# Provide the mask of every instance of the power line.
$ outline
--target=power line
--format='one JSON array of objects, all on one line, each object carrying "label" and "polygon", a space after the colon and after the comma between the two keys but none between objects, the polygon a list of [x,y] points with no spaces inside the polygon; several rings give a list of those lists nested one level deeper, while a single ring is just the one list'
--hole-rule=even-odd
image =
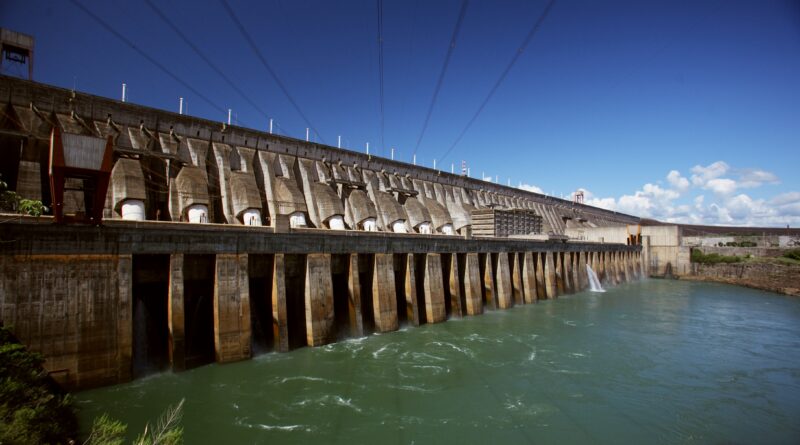
[{"label": "power line", "polygon": [[384,113],[384,66],[383,43],[383,0],[377,0],[378,24],[378,49],[379,81],[380,122],[380,133],[381,147],[380,145],[381,154],[383,153],[384,145],[385,116]]},{"label": "power line", "polygon": [[416,154],[423,138],[429,123],[430,118],[440,90],[453,52],[456,45],[457,38],[468,6],[468,0],[463,0],[458,17],[442,67],[424,122],[413,153]]},{"label": "power line", "polygon": [[148,6],[158,15],[160,19],[168,25],[206,64],[213,70],[236,92],[250,105],[264,117],[269,118],[270,116],[261,108],[247,95],[216,65],[181,31],[177,25],[173,22],[150,0],[145,0]]},{"label": "power line", "polygon": [[326,144],[325,140],[311,123],[287,89],[274,70],[267,61],[252,38],[238,18],[232,9],[225,0],[219,0],[222,5],[248,44],[284,94],[311,130],[313,130],[322,143]]},{"label": "power line", "polygon": [[475,113],[453,143],[448,149],[440,158],[442,163],[450,153],[457,145],[481,113],[489,101],[502,83],[529,43],[533,38],[539,29],[541,25],[555,3],[555,0],[551,0],[547,5],[544,10],[527,35],[509,63],[504,70]]},{"label": "power line", "polygon": [[141,49],[133,42],[114,29],[110,24],[95,14],[81,3],[77,0],[69,0],[76,6],[89,16],[106,30],[129,46],[141,56],[154,65],[174,80],[218,111],[224,115],[227,111],[215,103],[201,92],[194,88],[162,64],[149,55]]}]

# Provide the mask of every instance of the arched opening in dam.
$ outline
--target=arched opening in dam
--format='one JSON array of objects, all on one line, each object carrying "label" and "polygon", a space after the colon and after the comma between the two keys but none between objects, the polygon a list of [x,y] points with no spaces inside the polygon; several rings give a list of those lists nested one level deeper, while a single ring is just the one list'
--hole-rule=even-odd
[{"label": "arched opening in dam", "polygon": [[489,264],[488,273],[487,277],[487,259],[491,261],[491,254],[481,253],[478,256],[479,275],[482,306],[485,309],[494,309],[494,289],[492,277],[492,269]]},{"label": "arched opening in dam", "polygon": [[364,334],[368,335],[375,332],[375,323],[373,303],[373,282],[375,254],[358,254],[358,276],[361,300],[361,310],[363,329]]},{"label": "arched opening in dam", "polygon": [[[453,296],[451,291],[450,280],[453,258],[456,258],[455,254],[445,253],[447,254],[441,254],[442,276],[442,282],[444,293],[444,298],[445,316],[448,318],[453,315],[453,309],[454,305],[452,300]],[[460,316],[460,311],[457,310],[459,306],[459,302],[456,302],[455,309],[456,307],[457,312],[456,316]]]},{"label": "arched opening in dam", "polygon": [[215,255],[190,254],[184,256],[183,272],[184,276],[183,286],[184,304],[184,321],[185,337],[184,341],[185,355],[185,368],[189,369],[211,363],[215,361],[214,319]]},{"label": "arched opening in dam", "polygon": [[248,255],[248,287],[250,306],[251,328],[251,344],[253,355],[274,350],[274,343],[272,295],[273,281],[274,255],[264,254]]},{"label": "arched opening in dam", "polygon": [[298,254],[286,254],[284,257],[285,277],[287,326],[288,332],[288,345],[290,350],[305,346],[307,345],[307,336],[305,298],[306,255]]},{"label": "arched opening in dam", "polygon": [[132,325],[133,338],[132,351],[132,373],[134,378],[140,377],[166,370],[169,366],[169,330],[168,319],[169,255],[144,255],[133,255],[132,262],[132,312],[133,316]]},{"label": "arched opening in dam", "polygon": [[355,318],[355,313],[356,307],[350,293],[350,281],[351,255],[347,254],[340,254],[336,255],[331,255],[331,266],[332,284],[334,307],[334,320],[333,331],[331,338],[339,340],[357,335],[357,324]]},{"label": "arched opening in dam", "polygon": [[394,280],[398,323],[402,325],[414,320],[414,316],[413,312],[417,309],[417,301],[409,301],[409,298],[413,297],[416,292],[407,291],[406,287],[408,270],[407,254],[393,254]]}]

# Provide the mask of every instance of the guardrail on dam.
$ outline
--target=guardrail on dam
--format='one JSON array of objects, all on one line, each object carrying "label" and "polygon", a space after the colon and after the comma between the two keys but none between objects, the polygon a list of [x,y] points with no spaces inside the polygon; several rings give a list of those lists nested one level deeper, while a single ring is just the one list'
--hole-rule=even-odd
[{"label": "guardrail on dam", "polygon": [[[0,174],[23,197],[53,202],[65,221],[102,213],[104,221],[91,220],[92,224],[54,224],[54,218],[5,217],[0,234],[0,319],[23,343],[46,357],[46,369],[68,389],[119,383],[159,370],[180,370],[215,361],[223,363],[249,358],[254,352],[321,345],[344,337],[396,330],[401,323],[417,325],[530,303],[587,288],[586,265],[591,265],[605,282],[620,282],[641,276],[647,253],[638,245],[563,242],[566,228],[638,224],[638,218],[413,165],[106,99],[0,76],[0,100],[6,100],[0,120]],[[471,238],[471,211],[486,209],[532,212],[542,217],[540,238]],[[102,195],[103,170],[86,167],[108,162],[108,192]],[[69,174],[59,186],[51,171],[60,162]]]}]

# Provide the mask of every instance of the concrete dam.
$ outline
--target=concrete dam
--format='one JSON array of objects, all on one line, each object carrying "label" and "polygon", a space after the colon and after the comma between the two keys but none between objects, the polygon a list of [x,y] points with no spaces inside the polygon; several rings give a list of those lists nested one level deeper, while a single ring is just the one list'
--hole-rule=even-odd
[{"label": "concrete dam", "polygon": [[[161,370],[179,371],[213,362],[223,363],[249,359],[254,353],[323,345],[343,338],[396,330],[403,324],[419,325],[531,303],[588,288],[587,264],[607,283],[625,282],[647,274],[648,242],[638,235],[639,218],[451,173],[315,143],[150,108],[9,77],[0,77],[0,175],[20,198],[41,200],[53,213],[38,217],[4,214],[0,236],[0,319],[25,345],[44,356],[46,369],[62,385],[72,390],[114,384]],[[620,226],[630,229],[627,243],[570,241],[567,231]]]}]

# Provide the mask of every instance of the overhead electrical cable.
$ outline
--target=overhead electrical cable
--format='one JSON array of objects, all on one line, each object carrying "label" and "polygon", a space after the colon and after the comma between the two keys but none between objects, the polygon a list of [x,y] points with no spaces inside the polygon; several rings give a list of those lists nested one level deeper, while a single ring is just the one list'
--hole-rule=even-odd
[{"label": "overhead electrical cable", "polygon": [[133,42],[117,31],[114,27],[90,10],[77,0],[69,0],[76,6],[89,16],[106,30],[126,44],[148,61],[202,100],[221,113],[226,115],[227,111],[212,101],[212,100],[198,90],[194,88],[176,74],[155,59],[140,48]]},{"label": "overhead electrical cable", "polygon": [[278,86],[307,125],[317,136],[322,143],[326,143],[324,139],[307,117],[279,77],[276,72],[268,62],[260,50],[251,36],[247,31],[230,6],[225,0],[220,0],[220,2],[246,41],[261,63],[269,73]]},{"label": "overhead electrical cable", "polygon": [[382,0],[377,0],[378,40],[378,54],[379,76],[379,93],[380,115],[380,139],[381,143],[380,148],[380,153],[383,154],[384,146],[385,115],[384,112],[384,65],[383,42],[383,4]]},{"label": "overhead electrical cable", "polygon": [[440,158],[443,163],[446,158],[458,144],[466,133],[470,128],[498,89],[525,49],[538,31],[541,25],[549,13],[552,7],[555,3],[555,0],[551,0],[547,5],[515,53],[511,60],[493,86],[475,113],[446,152]]},{"label": "overhead electrical cable", "polygon": [[154,11],[156,15],[174,31],[205,63],[214,71],[238,94],[254,109],[266,118],[271,117],[246,94],[215,64],[180,30],[178,26],[167,17],[155,4],[152,0],[145,0],[146,4]]},{"label": "overhead electrical cable", "polygon": [[443,83],[444,78],[453,52],[456,46],[456,43],[463,20],[467,10],[468,0],[463,0],[461,6],[458,17],[449,45],[440,74],[435,87],[434,91],[424,122],[413,152],[415,156],[425,134],[433,110]]}]

